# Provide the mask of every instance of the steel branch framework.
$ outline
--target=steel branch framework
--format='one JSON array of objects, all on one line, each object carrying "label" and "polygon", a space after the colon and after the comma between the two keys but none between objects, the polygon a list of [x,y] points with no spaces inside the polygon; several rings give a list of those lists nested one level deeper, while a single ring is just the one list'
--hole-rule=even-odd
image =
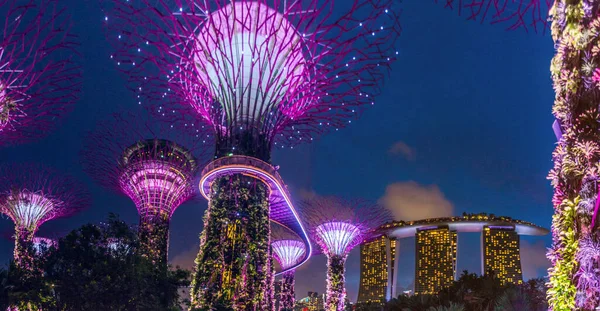
[{"label": "steel branch framework", "polygon": [[[527,31],[531,30],[535,32],[545,33],[550,25],[549,12],[554,0],[434,0],[435,3],[441,3],[447,8],[456,10],[459,15],[464,15],[470,20],[480,21],[480,23],[489,22],[493,24],[507,24],[509,30],[523,29]],[[589,6],[589,4],[584,4],[584,6]]]},{"label": "steel branch framework", "polygon": [[81,81],[80,68],[75,64],[76,46],[76,37],[69,32],[70,22],[64,7],[60,6],[58,0],[25,1],[9,0],[0,0],[0,16],[4,18],[3,30],[0,34],[0,145],[14,144],[29,141],[48,133],[48,129],[61,117],[70,111],[79,96]]},{"label": "steel branch framework", "polygon": [[195,196],[194,179],[202,160],[208,156],[204,134],[198,130],[186,131],[153,120],[141,121],[148,118],[142,114],[123,113],[115,114],[108,120],[100,123],[95,131],[89,134],[82,156],[84,160],[84,169],[102,185],[127,195],[134,203],[140,216],[140,233],[142,242],[147,241],[147,251],[158,252],[156,259],[166,262],[168,242],[168,226],[170,218],[178,207]]},{"label": "steel branch framework", "polygon": [[[113,9],[108,11],[106,18],[110,38],[116,42],[116,51],[112,57],[131,80],[133,89],[139,94],[140,102],[147,101],[153,110],[162,115],[177,115],[177,105],[191,105],[198,114],[191,119],[200,119],[214,128],[217,139],[217,154],[237,153],[253,147],[255,156],[267,161],[271,145],[285,147],[297,142],[312,140],[314,134],[340,128],[348,124],[358,113],[360,107],[374,104],[374,97],[381,91],[382,83],[396,55],[396,40],[400,32],[398,16],[391,0],[353,1],[341,14],[333,13],[341,10],[331,1],[265,1],[165,1],[115,1]],[[252,147],[244,147],[244,140],[252,141]]]},{"label": "steel branch framework", "polygon": [[89,193],[82,187],[81,183],[67,175],[63,175],[49,168],[34,164],[4,164],[0,169],[0,211],[11,219],[15,225],[15,262],[29,268],[31,266],[29,251],[38,228],[47,221],[55,218],[68,216],[87,206],[90,201]]},{"label": "steel branch framework", "polygon": [[349,200],[333,197],[317,197],[302,203],[302,211],[309,225],[313,239],[328,259],[326,310],[339,311],[344,310],[344,303],[346,295],[344,282],[345,262],[350,251],[356,246],[375,234],[374,229],[391,219],[391,213],[379,205],[363,200]]}]

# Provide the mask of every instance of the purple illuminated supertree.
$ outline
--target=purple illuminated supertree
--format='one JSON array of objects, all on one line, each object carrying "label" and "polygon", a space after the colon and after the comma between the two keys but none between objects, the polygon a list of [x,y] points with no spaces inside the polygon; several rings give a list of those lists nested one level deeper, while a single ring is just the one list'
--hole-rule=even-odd
[{"label": "purple illuminated supertree", "polygon": [[[192,288],[192,303],[195,307],[210,308],[256,309],[264,297],[267,285],[266,273],[269,249],[269,220],[295,222],[293,230],[300,236],[306,235],[289,199],[283,182],[269,162],[272,147],[290,147],[295,143],[312,140],[315,134],[338,129],[350,123],[362,107],[373,105],[396,54],[396,43],[400,30],[397,9],[392,4],[393,0],[364,0],[342,1],[338,9],[333,0],[317,1],[259,0],[255,1],[151,0],[126,1],[113,0],[105,18],[110,38],[116,42],[116,52],[111,56],[130,79],[132,88],[142,104],[146,104],[152,112],[195,126],[202,122],[213,129],[216,146],[215,160],[202,172],[201,187],[203,195],[210,199]],[[180,113],[180,109],[194,108],[195,114]],[[278,200],[285,204],[274,204]]]},{"label": "purple illuminated supertree", "polygon": [[294,309],[295,301],[294,279],[295,269],[290,269],[288,268],[293,267],[302,259],[306,252],[306,246],[302,241],[296,240],[291,240],[276,240],[271,243],[274,258],[276,258],[279,264],[285,271],[282,276],[282,281],[280,297],[279,310],[286,311],[291,311]]},{"label": "purple illuminated supertree", "polygon": [[193,181],[201,159],[208,153],[205,147],[203,135],[197,130],[193,132],[173,128],[169,125],[150,120],[142,115],[130,113],[113,114],[110,119],[100,123],[95,131],[89,134],[82,156],[85,170],[102,185],[126,195],[134,202],[140,217],[139,231],[142,253],[155,262],[163,264],[167,264],[169,223],[172,215],[179,206],[195,196]]},{"label": "purple illuminated supertree", "polygon": [[11,164],[3,164],[0,168],[0,211],[11,219],[15,225],[15,241],[14,260],[17,265],[26,269],[33,269],[34,236],[40,225],[52,219],[68,216],[86,207],[89,203],[90,197],[88,193],[79,182],[67,175],[62,175],[55,171],[40,165],[30,164]]},{"label": "purple illuminated supertree", "polygon": [[70,26],[69,18],[57,0],[0,0],[0,16],[4,19],[3,30],[0,34],[0,145],[5,145],[26,142],[45,135],[58,118],[69,112],[78,98],[81,81],[80,69],[73,62],[74,49],[76,45],[74,36],[68,33]]},{"label": "purple illuminated supertree", "polygon": [[325,306],[325,311],[343,311],[346,295],[344,282],[345,262],[349,253],[353,248],[371,237],[375,228],[391,219],[390,212],[378,204],[363,200],[347,200],[335,197],[317,197],[303,202],[302,209],[309,226],[313,239],[319,247],[320,251],[326,255],[328,260],[327,281],[327,290]]}]

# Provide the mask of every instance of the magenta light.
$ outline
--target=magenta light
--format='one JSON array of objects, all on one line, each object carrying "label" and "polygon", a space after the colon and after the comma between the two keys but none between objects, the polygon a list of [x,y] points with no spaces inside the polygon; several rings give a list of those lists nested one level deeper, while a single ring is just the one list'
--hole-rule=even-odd
[{"label": "magenta light", "polygon": [[89,204],[89,194],[82,188],[81,183],[68,176],[63,175],[53,170],[40,165],[32,164],[16,164],[12,163],[1,165],[0,172],[0,211],[9,217],[14,223],[17,230],[34,233],[40,225],[49,220],[60,217],[69,215]]},{"label": "magenta light", "polygon": [[54,240],[49,238],[41,237],[34,237],[33,240],[33,246],[36,252],[39,253],[43,250],[43,247],[48,247],[57,246],[57,242]]},{"label": "magenta light", "polygon": [[0,0],[2,11],[3,29],[0,38],[0,145],[21,143],[46,135],[58,119],[69,112],[78,99],[81,83],[81,70],[73,61],[77,54],[75,38],[70,32],[71,24],[64,8],[59,0]]},{"label": "magenta light", "polygon": [[[107,26],[110,41],[114,43],[115,52],[110,56],[131,81],[130,87],[140,97],[139,102],[160,115],[181,120],[191,126],[199,127],[198,120],[210,126],[225,148],[235,153],[239,131],[251,133],[269,148],[273,145],[285,147],[293,143],[311,140],[315,134],[338,129],[347,125],[358,116],[361,107],[373,105],[376,97],[381,91],[382,83],[398,53],[396,45],[400,32],[398,12],[393,0],[358,0],[348,1],[318,0],[298,1],[276,0],[237,1],[223,0],[208,1],[192,0],[178,0],[175,7],[170,1],[162,0],[121,1],[115,0],[106,2],[104,22]],[[192,106],[196,116],[180,112]]]},{"label": "magenta light", "polygon": [[317,238],[317,242],[321,247],[325,253],[343,256],[350,252],[353,248],[361,242],[362,230],[357,226],[350,223],[342,222],[327,222],[316,227],[315,232]]},{"label": "magenta light", "polygon": [[272,247],[275,257],[283,269],[286,270],[295,265],[303,258],[306,252],[306,247],[304,243],[300,241],[294,240],[279,240],[272,243]]},{"label": "magenta light", "polygon": [[151,119],[142,109],[135,113],[129,112],[113,114],[109,119],[101,121],[95,130],[88,135],[83,152],[83,169],[104,186],[127,195],[135,205],[141,218],[152,219],[157,216],[171,216],[180,205],[194,197],[195,193],[193,181],[198,168],[209,155],[212,150],[201,140],[204,133],[198,130],[173,128],[168,124]]}]

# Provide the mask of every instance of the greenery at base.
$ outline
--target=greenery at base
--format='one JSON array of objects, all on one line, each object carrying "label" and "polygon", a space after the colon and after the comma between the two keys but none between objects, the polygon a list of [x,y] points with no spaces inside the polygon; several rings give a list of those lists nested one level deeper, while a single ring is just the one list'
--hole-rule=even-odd
[{"label": "greenery at base", "polygon": [[465,271],[460,277],[450,288],[443,290],[437,295],[401,295],[383,305],[378,303],[364,304],[357,304],[355,310],[360,311],[486,311],[545,311],[549,309],[546,300],[546,287],[544,279],[532,279],[520,285],[501,285],[500,281],[491,273],[481,276]]},{"label": "greenery at base", "polygon": [[211,187],[211,198],[205,219],[205,225],[201,237],[200,250],[196,259],[196,268],[192,283],[192,310],[259,310],[265,299],[268,287],[270,235],[268,189],[265,184],[250,177],[236,174],[215,179]]},{"label": "greenery at base", "polygon": [[[9,305],[19,307],[19,310],[95,310],[99,311],[110,310],[179,310],[180,299],[178,289],[189,284],[189,272],[177,268],[173,270],[155,265],[139,251],[139,235],[126,224],[112,215],[106,224],[98,225],[87,224],[73,231],[59,241],[57,246],[43,250],[35,257],[36,265],[45,273],[36,275],[19,268],[12,264],[7,272],[0,272],[0,298],[6,297]],[[29,273],[27,278],[23,278],[23,273]],[[4,302],[0,302],[0,307],[4,306]]]}]

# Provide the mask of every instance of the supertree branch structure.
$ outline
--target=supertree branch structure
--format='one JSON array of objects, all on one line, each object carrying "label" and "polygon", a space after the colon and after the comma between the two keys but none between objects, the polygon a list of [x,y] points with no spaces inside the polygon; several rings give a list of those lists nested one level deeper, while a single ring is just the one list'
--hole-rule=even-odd
[{"label": "supertree branch structure", "polygon": [[0,169],[0,211],[12,220],[15,226],[15,243],[14,258],[17,265],[27,269],[32,269],[34,245],[34,236],[40,226],[44,223],[55,218],[68,216],[87,206],[90,199],[88,192],[83,188],[79,182],[67,175],[63,175],[49,168],[34,164],[15,164],[11,163],[2,165]]},{"label": "supertree branch structure", "polygon": [[139,119],[146,119],[143,115],[130,113],[113,114],[112,117],[99,124],[94,132],[90,133],[83,152],[84,169],[102,185],[128,196],[136,206],[140,219],[139,230],[142,252],[157,263],[167,264],[169,222],[172,215],[181,204],[193,198],[195,194],[193,182],[202,158],[208,154],[202,135],[198,130],[185,131],[151,120],[143,122]]},{"label": "supertree branch structure", "polygon": [[271,244],[274,257],[285,271],[282,275],[280,298],[280,311],[291,311],[294,309],[295,301],[294,279],[295,269],[286,270],[291,267],[292,267],[298,263],[304,256],[306,252],[306,246],[302,241],[296,240],[276,240]]},{"label": "supertree branch structure", "polygon": [[345,262],[349,253],[353,248],[369,238],[374,234],[373,229],[391,219],[389,211],[377,204],[364,200],[349,200],[333,197],[316,197],[302,203],[302,210],[309,225],[311,234],[320,251],[326,255],[328,260],[327,279],[327,289],[325,307],[326,311],[344,311],[344,306],[346,294],[345,285]]},{"label": "supertree branch structure", "polygon": [[[301,1],[269,0],[247,1],[158,0],[118,1],[105,1],[108,35],[116,49],[112,57],[128,78],[140,101],[156,114],[177,120],[192,127],[202,124],[213,129],[216,146],[215,161],[203,170],[200,188],[204,196],[210,200],[192,288],[192,306],[200,308],[226,308],[256,310],[267,295],[269,262],[269,220],[277,221],[291,228],[308,243],[308,239],[294,209],[284,184],[274,168],[269,164],[272,146],[288,147],[299,142],[312,140],[313,135],[342,127],[350,123],[363,107],[372,105],[396,55],[396,43],[400,30],[397,9],[390,0],[344,1],[345,8],[334,6],[334,1]],[[194,114],[180,113],[192,107]],[[254,260],[245,260],[242,256],[255,256]],[[300,264],[308,259],[309,252]],[[212,268],[221,266],[223,271]]]},{"label": "supertree branch structure", "polygon": [[0,33],[0,145],[5,145],[26,142],[44,135],[58,119],[69,112],[78,98],[81,84],[81,71],[75,61],[77,43],[75,37],[69,33],[70,25],[69,17],[57,0],[26,1],[8,0],[0,0],[0,16],[4,20],[3,29]]},{"label": "supertree branch structure", "polygon": [[598,213],[600,202],[598,198],[598,176],[600,169],[600,111],[597,103],[600,96],[600,42],[598,34],[600,30],[599,1],[570,1],[556,0],[551,10],[552,24],[551,28],[556,50],[551,66],[551,72],[556,94],[553,110],[556,121],[553,127],[557,136],[558,143],[553,154],[554,166],[548,177],[555,189],[553,203],[555,211],[552,224],[553,244],[547,255],[551,262],[548,296],[551,310],[595,310],[600,304],[600,278],[597,272],[600,267],[600,241]]},{"label": "supertree branch structure", "polygon": [[[505,24],[509,30],[522,29],[526,31],[531,31],[539,33],[545,33],[550,24],[548,14],[554,0],[456,0],[434,0],[435,3],[441,3],[446,8],[455,10],[459,15],[468,17],[466,19],[477,21],[481,23],[488,22],[495,24]],[[585,1],[587,6],[591,1]]]}]

